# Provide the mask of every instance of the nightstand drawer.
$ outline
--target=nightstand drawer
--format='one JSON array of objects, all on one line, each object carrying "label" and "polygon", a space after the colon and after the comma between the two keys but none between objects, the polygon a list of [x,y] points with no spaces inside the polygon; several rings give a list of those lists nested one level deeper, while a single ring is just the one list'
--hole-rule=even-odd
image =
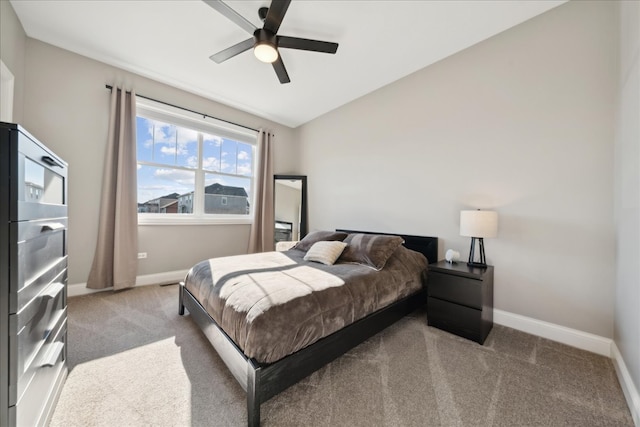
[{"label": "nightstand drawer", "polygon": [[483,311],[459,305],[438,299],[429,297],[427,303],[428,314],[427,315],[428,325],[453,333],[457,335],[477,342],[483,344],[492,326],[492,323],[483,318]]},{"label": "nightstand drawer", "polygon": [[483,308],[482,286],[483,282],[479,280],[452,275],[429,270],[427,284],[428,296],[433,297],[480,310]]}]

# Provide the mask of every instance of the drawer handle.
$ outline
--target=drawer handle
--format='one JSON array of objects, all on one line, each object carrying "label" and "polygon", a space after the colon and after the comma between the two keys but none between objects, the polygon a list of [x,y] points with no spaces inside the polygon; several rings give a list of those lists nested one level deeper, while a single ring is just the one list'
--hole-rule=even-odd
[{"label": "drawer handle", "polygon": [[58,359],[64,348],[64,342],[55,342],[48,345],[48,350],[44,356],[41,363],[41,367],[53,367],[56,363]]},{"label": "drawer handle", "polygon": [[42,161],[46,163],[51,166],[63,167],[63,165],[56,161],[56,160],[49,156],[42,156]]},{"label": "drawer handle", "polygon": [[42,224],[41,232],[54,231],[65,228],[64,224],[60,223],[47,223],[43,225]]},{"label": "drawer handle", "polygon": [[54,299],[64,288],[64,284],[57,282],[50,284],[41,294],[44,299]]}]

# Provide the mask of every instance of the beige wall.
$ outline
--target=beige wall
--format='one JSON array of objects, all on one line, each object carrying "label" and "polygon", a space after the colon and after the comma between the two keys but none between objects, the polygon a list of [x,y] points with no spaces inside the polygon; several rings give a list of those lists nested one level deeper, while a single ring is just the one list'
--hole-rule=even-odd
[{"label": "beige wall", "polygon": [[[96,241],[99,205],[108,119],[109,91],[105,89],[105,84],[122,84],[128,89],[133,88],[140,94],[255,128],[268,127],[277,135],[274,150],[274,172],[279,173],[296,173],[298,152],[291,129],[180,90],[29,38],[26,45],[25,78],[26,84],[24,126],[69,163],[69,284],[85,282],[90,268]],[[168,272],[190,268],[195,262],[209,257],[243,253],[247,250],[249,225],[184,226],[139,226],[139,251],[148,253],[148,258],[139,262],[139,275]]]},{"label": "beige wall", "polygon": [[485,241],[488,262],[495,265],[495,308],[606,337],[613,337],[614,254],[613,203],[613,126],[616,73],[615,60],[616,23],[614,6],[605,2],[570,2],[331,112],[299,128],[303,171],[309,178],[310,229],[349,228],[437,236],[442,239],[440,258],[449,247],[468,257],[469,238],[459,237],[459,210],[472,208],[495,209],[499,212],[499,236]]},{"label": "beige wall", "polygon": [[0,3],[0,58],[14,76],[13,121],[18,122],[22,122],[23,114],[24,78],[25,49],[27,38],[23,28],[14,11],[9,1],[2,0]]},{"label": "beige wall", "polygon": [[[620,59],[616,133],[615,180],[614,194],[615,198],[616,248],[617,257],[616,268],[615,317],[614,322],[616,344],[622,355],[636,387],[640,387],[640,202],[640,3],[636,1],[626,1],[620,3]],[[640,416],[640,402],[636,402],[636,416]],[[636,423],[640,426],[640,419],[636,419]]]}]

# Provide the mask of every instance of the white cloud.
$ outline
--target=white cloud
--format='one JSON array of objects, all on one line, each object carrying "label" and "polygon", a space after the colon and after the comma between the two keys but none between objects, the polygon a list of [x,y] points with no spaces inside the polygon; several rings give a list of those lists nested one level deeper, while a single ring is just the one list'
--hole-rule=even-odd
[{"label": "white cloud", "polygon": [[160,152],[165,155],[168,155],[175,156],[176,154],[181,155],[186,155],[188,154],[188,150],[182,145],[177,145],[179,146],[163,146],[160,148]]},{"label": "white cloud", "polygon": [[178,128],[178,144],[197,143],[197,136],[198,132],[194,130],[183,128]]},{"label": "white cloud", "polygon": [[194,184],[194,176],[195,176],[193,172],[177,169],[157,169],[154,173],[154,178],[171,181],[181,185],[187,185],[192,188]]},{"label": "white cloud", "polygon": [[140,186],[139,189],[140,191],[155,192],[159,191],[162,192],[172,192],[176,188],[169,185],[147,185],[143,186]]},{"label": "white cloud", "polygon": [[193,155],[191,156],[189,156],[186,160],[186,166],[189,167],[193,168],[197,168],[198,164],[198,157]]},{"label": "white cloud", "polygon": [[203,169],[218,171],[220,166],[220,164],[219,160],[215,157],[207,157],[203,158]]},{"label": "white cloud", "polygon": [[219,147],[222,143],[222,138],[217,136],[206,134],[204,135],[203,136],[203,140],[205,144],[210,143],[217,147]]},{"label": "white cloud", "polygon": [[238,154],[238,160],[245,160],[249,159],[249,153],[245,151],[239,151]]},{"label": "white cloud", "polygon": [[175,144],[176,140],[176,126],[156,121],[154,121],[153,134],[155,144],[168,144]]},{"label": "white cloud", "polygon": [[161,146],[160,148],[160,152],[165,155],[168,155],[175,156],[176,152],[176,147],[165,146]]},{"label": "white cloud", "polygon": [[244,175],[250,175],[252,174],[252,170],[251,163],[238,163],[237,168],[237,174]]},{"label": "white cloud", "polygon": [[233,167],[234,166],[224,160],[220,161],[217,157],[203,157],[203,169],[214,171],[220,171],[234,173]]}]

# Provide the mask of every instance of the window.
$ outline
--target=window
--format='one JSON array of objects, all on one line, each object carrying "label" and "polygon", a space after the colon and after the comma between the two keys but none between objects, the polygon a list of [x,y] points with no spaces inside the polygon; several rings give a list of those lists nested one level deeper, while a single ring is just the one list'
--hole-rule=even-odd
[{"label": "window", "polygon": [[238,127],[146,100],[139,100],[137,106],[136,138],[137,150],[138,210],[140,223],[176,223],[249,222],[252,214],[256,133]]}]

